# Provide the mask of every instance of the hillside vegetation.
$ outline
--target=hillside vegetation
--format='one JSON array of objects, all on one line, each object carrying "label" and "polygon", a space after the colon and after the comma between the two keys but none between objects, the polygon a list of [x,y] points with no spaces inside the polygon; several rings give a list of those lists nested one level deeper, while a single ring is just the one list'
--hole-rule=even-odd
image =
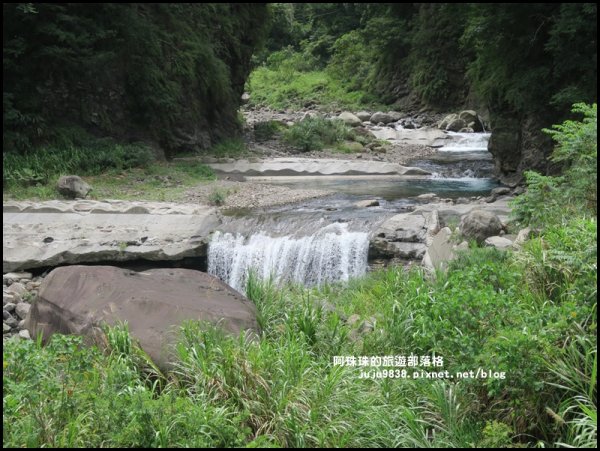
[{"label": "hillside vegetation", "polygon": [[319,107],[324,109],[379,110],[392,109],[412,113],[427,109],[444,112],[466,107],[475,109],[486,116],[494,132],[490,142],[490,150],[494,156],[498,175],[508,183],[517,183],[525,170],[534,170],[546,174],[556,174],[561,166],[548,161],[553,143],[540,130],[569,118],[571,105],[578,102],[597,102],[597,5],[589,3],[554,3],[486,4],[464,3],[341,4],[333,3],[301,4],[276,3],[271,5],[273,22],[265,50],[255,57],[258,67],[253,71],[247,84],[253,105],[277,108]]},{"label": "hillside vegetation", "polygon": [[13,3],[3,5],[3,152],[27,153],[38,147],[52,153],[54,148],[76,147],[89,148],[88,141],[94,138],[112,138],[118,145],[142,142],[147,146],[160,147],[168,156],[176,152],[207,149],[218,140],[235,135],[240,129],[237,113],[252,54],[263,38],[267,13],[265,4],[238,4],[222,3],[188,4],[179,3],[90,4]]}]

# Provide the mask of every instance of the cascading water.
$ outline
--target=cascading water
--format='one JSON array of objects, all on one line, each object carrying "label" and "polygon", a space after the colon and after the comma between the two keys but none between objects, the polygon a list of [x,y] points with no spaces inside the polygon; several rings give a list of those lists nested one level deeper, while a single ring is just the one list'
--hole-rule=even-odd
[{"label": "cascading water", "polygon": [[488,152],[488,142],[492,133],[471,133],[447,132],[448,138],[448,143],[439,149],[439,151],[458,152]]},{"label": "cascading water", "polygon": [[224,281],[237,290],[243,292],[249,271],[253,271],[261,278],[273,277],[276,282],[292,281],[308,285],[319,285],[327,282],[346,281],[351,277],[356,277],[365,274],[367,269],[368,233],[348,231],[348,223],[334,223],[323,227],[310,236],[297,237],[289,236],[272,237],[260,232],[247,237],[237,234],[216,232],[209,245],[208,254],[208,272]]},{"label": "cascading water", "polygon": [[[412,198],[424,193],[435,192],[447,198],[456,198],[465,196],[486,195],[496,184],[492,177],[493,161],[486,147],[491,133],[448,133],[444,145],[426,160],[410,162],[439,176],[358,178],[346,177],[326,177],[311,179],[311,184],[339,193],[321,200],[316,199],[294,208],[273,208],[268,211],[230,213],[220,231],[214,234],[208,248],[208,272],[222,280],[238,291],[244,292],[248,274],[252,271],[261,279],[272,277],[276,282],[296,282],[307,286],[347,280],[366,274],[370,234],[388,217],[408,210]],[[281,184],[294,187],[306,187],[307,179],[303,177],[285,177],[280,180],[269,180],[273,184]],[[379,137],[404,142],[397,135],[398,130],[380,126],[375,132],[394,133],[394,137]],[[366,208],[356,207],[357,200],[371,200],[377,198],[378,206]],[[408,138],[412,131],[408,129],[403,136]]]},{"label": "cascading water", "polygon": [[447,138],[444,146],[439,148],[435,155],[431,156],[426,160],[414,160],[410,163],[432,172],[432,178],[461,180],[465,181],[477,179],[486,179],[493,176],[494,166],[492,156],[488,151],[488,142],[492,133],[472,133],[446,132]]}]

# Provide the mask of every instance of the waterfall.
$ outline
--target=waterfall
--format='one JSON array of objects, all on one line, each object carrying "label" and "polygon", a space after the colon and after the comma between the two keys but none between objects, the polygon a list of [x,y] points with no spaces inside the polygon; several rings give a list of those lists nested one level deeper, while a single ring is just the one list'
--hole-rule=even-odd
[{"label": "waterfall", "polygon": [[351,277],[356,277],[367,273],[368,233],[348,231],[348,223],[334,223],[321,228],[311,236],[295,237],[291,236],[271,237],[262,232],[245,237],[240,234],[215,232],[208,248],[208,272],[222,280],[238,291],[244,292],[248,272],[252,269],[261,278],[273,277],[276,282],[294,281],[307,285],[319,285],[327,282],[346,281]]},{"label": "waterfall", "polygon": [[491,133],[469,133],[447,132],[448,138],[448,143],[439,149],[439,151],[458,152],[487,152],[488,148],[488,143]]}]

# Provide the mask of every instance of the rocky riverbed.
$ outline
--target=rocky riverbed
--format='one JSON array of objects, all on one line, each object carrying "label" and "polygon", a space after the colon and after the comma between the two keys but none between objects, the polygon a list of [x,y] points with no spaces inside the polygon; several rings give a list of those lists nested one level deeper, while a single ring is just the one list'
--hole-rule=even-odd
[{"label": "rocky riverbed", "polygon": [[223,200],[217,207],[222,210],[234,209],[263,208],[293,203],[333,194],[333,191],[317,189],[296,189],[248,180],[243,181],[231,180],[232,176],[228,175],[226,179],[218,180],[210,185],[201,185],[188,190],[185,194],[185,202],[196,204],[208,205],[214,202],[215,193],[220,192]]},{"label": "rocky riverbed", "polygon": [[[288,112],[254,110],[246,112],[247,142],[253,157],[245,162],[228,159],[211,161],[220,168],[219,180],[198,185],[185,191],[182,203],[153,202],[96,201],[4,202],[4,227],[3,327],[4,337],[18,335],[24,339],[30,338],[24,320],[44,278],[26,271],[66,264],[126,261],[140,259],[159,262],[176,261],[187,258],[207,259],[207,248],[212,232],[218,229],[227,210],[246,211],[275,208],[275,215],[286,215],[277,206],[287,205],[293,210],[296,206],[318,216],[323,208],[322,221],[339,208],[319,206],[310,200],[326,196],[335,204],[340,189],[318,187],[312,179],[330,175],[346,180],[347,175],[360,173],[396,186],[398,182],[381,180],[386,177],[428,179],[426,170],[402,166],[408,163],[433,158],[446,135],[435,126],[442,118],[425,115],[402,119],[397,112],[393,123],[382,122],[362,121],[363,126],[371,132],[388,140],[387,144],[378,141],[358,152],[344,153],[327,150],[302,153],[276,139],[258,142],[252,133],[253,125],[261,121],[277,120],[288,125],[301,120],[308,112]],[[464,197],[446,198],[443,193],[412,195],[413,207],[399,207],[395,216],[371,230],[370,257],[375,268],[381,259],[401,264],[426,263],[431,267],[451,254],[454,248],[448,245],[448,229],[438,234],[451,217],[453,224],[473,210],[485,210],[500,216],[503,225],[497,236],[484,245],[510,247],[511,240],[506,238],[507,200],[521,191],[499,186],[486,196],[465,193]],[[355,208],[363,208],[378,217],[379,199],[365,199],[362,193],[345,194],[355,200]],[[286,175],[302,181],[294,186],[279,185],[256,179],[255,175]],[[428,251],[434,241],[436,248],[429,257]],[[386,197],[387,208],[395,208]],[[260,230],[246,230],[248,236]],[[338,117],[340,111],[325,116]],[[347,220],[341,212],[341,224]],[[362,116],[374,117],[370,112]]]},{"label": "rocky riverbed", "polygon": [[31,301],[37,296],[40,285],[43,278],[39,276],[34,277],[31,272],[12,272],[3,274],[3,338],[7,338],[16,335],[23,339],[29,339],[30,335],[28,331],[25,327],[25,320],[31,307]]}]

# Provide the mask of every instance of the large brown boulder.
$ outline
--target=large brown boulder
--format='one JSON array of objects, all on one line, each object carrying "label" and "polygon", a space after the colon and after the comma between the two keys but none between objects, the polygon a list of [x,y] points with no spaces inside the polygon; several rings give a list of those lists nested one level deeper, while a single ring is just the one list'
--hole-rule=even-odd
[{"label": "large brown boulder", "polygon": [[110,266],[75,266],[55,268],[44,280],[26,322],[26,326],[34,338],[41,333],[45,342],[54,333],[83,335],[87,344],[100,344],[102,340],[101,323],[112,325],[127,321],[131,335],[140,342],[141,346],[160,367],[166,367],[171,357],[171,345],[176,343],[178,328],[184,320],[198,320],[218,323],[227,331],[237,335],[243,330],[259,331],[255,306],[246,298],[216,278],[203,272],[187,269],[154,269],[138,272]]}]

